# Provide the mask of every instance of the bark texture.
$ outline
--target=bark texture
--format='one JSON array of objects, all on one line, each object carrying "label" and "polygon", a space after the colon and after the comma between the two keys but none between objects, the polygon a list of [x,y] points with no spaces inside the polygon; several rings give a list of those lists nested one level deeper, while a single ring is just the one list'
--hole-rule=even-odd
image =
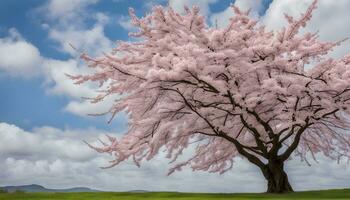
[{"label": "bark texture", "polygon": [[266,178],[267,182],[267,193],[284,193],[293,192],[293,189],[289,182],[288,177],[284,169],[283,161],[274,160],[270,160],[268,164],[265,167],[263,171],[264,177]]}]

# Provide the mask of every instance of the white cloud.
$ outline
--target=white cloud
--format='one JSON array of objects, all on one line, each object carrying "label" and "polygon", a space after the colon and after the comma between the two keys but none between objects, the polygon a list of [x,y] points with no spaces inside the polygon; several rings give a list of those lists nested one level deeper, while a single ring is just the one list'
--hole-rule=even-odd
[{"label": "white cloud", "polygon": [[118,97],[116,96],[118,95],[113,95],[106,97],[106,98],[103,102],[93,103],[89,102],[91,101],[79,101],[75,100],[71,101],[66,105],[65,110],[71,113],[73,113],[77,115],[85,117],[89,115],[90,114],[100,114],[108,112],[110,108]]},{"label": "white cloud", "polygon": [[[333,1],[325,0],[319,0],[317,6],[318,8],[314,11],[313,16],[311,20],[303,31],[309,31],[314,32],[319,31],[320,39],[328,41],[339,41],[346,38],[350,37],[350,28],[348,25],[348,20],[346,20],[350,18],[350,13],[347,11],[350,6],[350,1],[346,0]],[[273,1],[268,9],[264,18],[264,22],[269,29],[277,29],[287,24],[282,13],[286,13],[294,17],[299,17],[301,13],[305,12],[308,6],[311,4],[312,0],[307,0],[296,3],[294,0],[286,0],[282,1]],[[339,57],[349,52],[350,46],[350,42],[346,41],[342,46],[337,48],[335,52],[330,55],[334,56]]]},{"label": "white cloud", "polygon": [[67,16],[67,14],[76,12],[76,11],[81,9],[85,7],[90,4],[93,4],[98,2],[98,0],[50,0],[47,5],[49,13],[52,17],[58,17]]},{"label": "white cloud", "polygon": [[260,11],[263,7],[263,0],[236,0],[234,4],[236,6],[243,10],[247,10],[251,9],[252,12],[256,12],[256,13]]},{"label": "white cloud", "polygon": [[74,81],[69,78],[66,74],[73,75],[82,74],[86,74],[90,71],[88,68],[83,66],[79,66],[78,61],[71,59],[65,61],[52,59],[46,59],[43,64],[45,72],[43,71],[46,78],[46,83],[48,87],[48,91],[52,94],[59,95],[63,95],[71,97],[78,99],[84,97],[92,97],[94,93],[89,84],[77,85],[73,84]]},{"label": "white cloud", "polygon": [[217,0],[203,0],[199,1],[193,0],[169,0],[169,5],[175,10],[181,13],[184,12],[184,6],[188,6],[190,8],[193,6],[199,6],[201,12],[204,16],[208,16],[210,14],[210,10],[209,5],[215,3],[219,1]]},{"label": "white cloud", "polygon": [[[86,116],[86,114],[95,114],[107,111],[114,99],[111,95],[107,101],[96,104],[91,104],[83,100],[82,97],[92,98],[98,95],[96,84],[91,83],[87,84],[75,85],[72,80],[67,77],[66,74],[75,75],[86,74],[92,71],[77,57],[83,52],[95,56],[111,51],[113,47],[113,42],[105,35],[104,30],[105,26],[109,23],[110,19],[106,14],[99,12],[89,12],[89,6],[98,2],[98,0],[50,0],[38,9],[36,13],[46,22],[42,25],[43,29],[48,31],[48,37],[58,44],[58,50],[70,54],[72,58],[65,60],[59,60],[40,56],[39,48],[27,41],[14,29],[9,29],[9,36],[4,38],[0,38],[0,70],[7,74],[20,77],[30,77],[37,75],[44,77],[46,89],[50,95],[63,95],[68,97],[72,100],[66,106],[64,110],[80,116]],[[94,24],[91,26],[86,25],[87,20],[93,20]]]},{"label": "white cloud", "polygon": [[44,14],[48,20],[59,20],[59,25],[66,26],[67,26],[73,21],[74,21],[76,25],[81,25],[82,21],[82,18],[89,16],[90,15],[86,12],[86,8],[90,5],[95,4],[99,1],[97,0],[50,0],[43,6],[39,9],[40,11],[44,13]]},{"label": "white cloud", "polygon": [[150,10],[153,6],[158,5],[168,5],[168,2],[170,1],[166,0],[149,0],[145,2],[143,7],[147,10]]},{"label": "white cloud", "polygon": [[[68,8],[64,8],[64,4],[59,0],[52,0],[44,7],[42,11],[46,12],[53,10],[55,11],[47,16],[51,23],[47,29],[48,30],[49,38],[58,43],[60,51],[70,54],[72,56],[78,56],[82,52],[87,53],[92,56],[98,56],[111,51],[114,46],[112,41],[105,35],[104,30],[105,26],[109,23],[110,19],[106,14],[99,12],[89,12],[89,6],[98,2],[97,0],[74,0],[72,4]],[[82,97],[92,98],[98,95],[96,84],[91,83],[78,85],[74,85],[72,80],[69,79],[65,74],[75,75],[91,73],[91,69],[86,67],[86,63],[71,59],[63,61],[49,59],[44,63],[45,69],[45,77],[50,86],[48,90],[51,94],[71,96],[72,100],[65,106],[64,110],[80,116],[85,116],[88,114],[96,114],[106,112],[111,106],[116,96],[109,97],[106,101],[95,104],[92,104],[88,101],[83,100]],[[86,24],[87,20],[93,20],[94,23],[91,27]]]},{"label": "white cloud", "polygon": [[[104,26],[110,22],[109,16],[101,12],[97,12],[90,9],[91,6],[99,2],[99,0],[51,0],[37,9],[37,15],[43,18],[44,23],[42,25],[43,29],[48,31],[49,40],[50,39],[58,43],[58,50],[69,54],[72,56],[76,56],[83,52],[88,53],[95,56],[100,55],[105,51],[110,51],[113,46],[113,42],[104,34]],[[95,24],[90,25],[91,21]]]},{"label": "white cloud", "polygon": [[108,16],[98,12],[95,16],[96,22],[93,27],[89,28],[82,28],[73,24],[68,25],[63,28],[61,27],[54,27],[49,30],[49,38],[59,43],[60,47],[59,50],[68,53],[73,56],[75,56],[83,52],[88,53],[95,56],[100,55],[107,52],[110,52],[113,47],[113,42],[108,38],[106,36],[104,32],[104,27],[109,20]]},{"label": "white cloud", "polygon": [[[91,98],[97,96],[99,88],[93,83],[89,83],[77,85],[65,74],[75,75],[92,73],[92,70],[86,66],[86,64],[78,59],[59,60],[42,57],[37,47],[27,41],[14,29],[10,29],[8,37],[2,38],[0,40],[0,72],[13,76],[22,77],[43,76],[45,81],[45,87],[48,93],[52,95],[63,95],[72,99],[66,106],[64,110],[80,116],[87,116],[87,114],[96,114],[108,111],[114,101],[117,97],[117,95],[112,95],[103,102],[92,104],[88,101],[83,100],[82,98]],[[99,46],[108,46],[110,42],[102,40],[102,44],[94,44],[99,42],[93,39],[87,45],[88,47]],[[94,29],[90,32],[84,32],[88,35],[93,35]],[[102,22],[104,20],[104,16],[100,15],[99,17]],[[84,45],[84,41],[81,40],[81,44]],[[97,52],[97,50],[93,50],[92,51]]]},{"label": "white cloud", "polygon": [[64,61],[51,59],[45,59],[43,63],[43,67],[44,71],[46,80],[46,87],[49,94],[56,95],[60,95],[67,96],[71,98],[70,102],[65,106],[64,110],[79,116],[85,117],[91,114],[99,114],[107,112],[118,97],[118,95],[111,95],[107,97],[104,101],[96,103],[92,103],[84,98],[91,98],[95,97],[100,94],[98,91],[104,89],[99,87],[95,83],[74,84],[74,81],[65,75],[67,74],[71,75],[86,74],[91,73],[91,69],[87,68],[85,64],[72,59]]},{"label": "white cloud", "polygon": [[[63,130],[51,127],[39,127],[29,132],[7,123],[0,123],[0,175],[2,185],[40,184],[52,188],[62,188],[84,186],[105,190],[122,191],[141,189],[156,191],[211,192],[263,192],[266,187],[264,178],[257,168],[244,160],[237,158],[232,170],[222,175],[203,172],[194,172],[187,168],[170,176],[166,176],[169,160],[165,159],[165,153],[161,153],[150,161],[146,162],[138,169],[130,160],[110,169],[100,169],[101,166],[106,166],[111,158],[108,154],[101,155],[88,148],[82,141],[94,142],[97,138],[105,139],[104,134],[111,134],[104,131],[93,129],[80,129],[76,130],[68,129]],[[315,164],[309,167],[304,163],[300,163],[298,159],[288,162],[286,167],[293,186],[298,190],[302,190],[350,187],[348,177],[350,170],[347,163],[343,162],[339,164],[319,156],[319,164]],[[191,153],[190,149],[184,152],[186,156]]]},{"label": "white cloud", "polygon": [[126,30],[129,31],[135,31],[136,29],[136,27],[131,24],[131,20],[129,16],[127,16],[121,15],[118,19],[118,24]]},{"label": "white cloud", "polygon": [[[112,95],[107,101],[96,104],[90,104],[90,102],[83,100],[84,97],[91,98],[98,95],[96,84],[92,83],[77,85],[65,74],[75,75],[86,74],[92,72],[83,61],[79,60],[79,55],[84,52],[92,56],[99,56],[106,52],[110,52],[114,46],[112,41],[104,34],[105,27],[110,21],[110,17],[104,13],[98,12],[91,12],[89,9],[91,5],[96,4],[99,0],[50,0],[36,11],[39,17],[43,17],[45,22],[42,26],[48,33],[48,38],[57,43],[57,50],[70,55],[71,59],[60,60],[49,58],[41,58],[41,67],[36,71],[40,71],[40,75],[44,77],[46,87],[48,94],[57,95],[64,95],[71,99],[69,103],[65,106],[64,110],[80,116],[85,116],[88,114],[95,114],[105,112],[109,109],[114,99]],[[93,22],[91,26],[88,23]],[[34,45],[28,44],[34,47]]]},{"label": "white cloud", "polygon": [[98,138],[104,132],[93,129],[81,131],[77,130],[64,130],[64,131],[50,127],[42,127],[34,129],[33,132],[27,132],[13,125],[4,123],[0,123],[0,133],[1,137],[0,146],[1,158],[5,155],[19,159],[26,159],[33,160],[48,159],[50,160],[58,158],[80,162],[84,162],[93,159],[95,156],[94,152],[83,143],[82,137],[86,139]]},{"label": "white cloud", "polygon": [[7,74],[14,76],[32,77],[32,76],[40,74],[40,67],[42,60],[39,50],[33,45],[22,38],[22,36],[18,33],[16,29],[12,28],[9,31],[9,36],[0,39],[0,71],[4,71]]},{"label": "white cloud", "polygon": [[[251,8],[250,15],[255,18],[259,18],[259,12],[263,7],[263,1],[261,0],[236,0],[234,4],[236,6],[242,10],[243,11],[245,11]],[[224,11],[217,13],[213,13],[210,17],[210,21],[212,25],[216,25],[221,28],[227,26],[229,22],[229,19],[233,17],[234,13],[231,7],[227,7]]]}]

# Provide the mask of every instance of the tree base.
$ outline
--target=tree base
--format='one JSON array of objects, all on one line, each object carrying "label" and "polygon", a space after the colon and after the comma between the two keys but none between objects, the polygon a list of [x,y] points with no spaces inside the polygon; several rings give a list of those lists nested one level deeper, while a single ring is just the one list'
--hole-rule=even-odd
[{"label": "tree base", "polygon": [[282,181],[278,183],[277,184],[275,180],[268,180],[268,188],[266,192],[267,193],[289,193],[294,192],[294,191],[289,182],[287,181],[289,180],[280,180]]},{"label": "tree base", "polygon": [[282,162],[278,162],[274,161],[276,162],[269,162],[266,168],[263,172],[264,175],[268,183],[267,185],[267,189],[266,193],[290,193],[295,191],[293,189],[289,182],[288,177],[283,168],[283,164]]}]

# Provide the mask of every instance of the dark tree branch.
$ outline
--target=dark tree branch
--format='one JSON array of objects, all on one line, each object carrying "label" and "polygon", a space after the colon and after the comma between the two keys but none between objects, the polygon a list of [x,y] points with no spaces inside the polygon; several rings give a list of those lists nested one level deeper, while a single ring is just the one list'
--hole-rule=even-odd
[{"label": "dark tree branch", "polygon": [[284,153],[279,156],[278,155],[278,159],[284,161],[288,159],[292,153],[297,147],[300,141],[301,136],[304,131],[311,125],[313,124],[311,123],[309,123],[309,118],[306,118],[305,121],[305,125],[300,128],[297,132],[295,136],[294,140]]}]

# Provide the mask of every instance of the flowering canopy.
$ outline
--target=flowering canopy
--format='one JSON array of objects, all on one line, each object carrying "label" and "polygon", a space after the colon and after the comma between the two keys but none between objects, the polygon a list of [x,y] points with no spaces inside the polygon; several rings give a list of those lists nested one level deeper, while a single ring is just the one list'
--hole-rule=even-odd
[{"label": "flowering canopy", "polygon": [[[184,14],[177,13],[172,8],[154,7],[151,13],[143,18],[136,17],[134,10],[130,9],[132,24],[138,28],[138,32],[130,35],[139,39],[134,42],[120,42],[113,52],[96,58],[83,54],[82,58],[88,62],[89,66],[96,69],[94,74],[71,76],[78,84],[88,81],[95,81],[108,85],[108,89],[102,92],[93,102],[103,101],[106,96],[113,94],[122,94],[109,111],[113,116],[120,111],[127,111],[129,118],[129,130],[120,140],[109,136],[110,143],[102,146],[93,148],[100,152],[107,152],[115,154],[115,160],[111,161],[111,167],[131,157],[138,166],[143,159],[152,159],[160,150],[165,149],[173,165],[169,174],[188,164],[192,169],[223,173],[231,168],[235,157],[241,155],[261,168],[271,157],[285,162],[293,152],[305,159],[307,152],[313,154],[320,152],[332,158],[350,157],[350,136],[343,130],[349,127],[347,122],[350,106],[350,55],[337,60],[325,57],[339,42],[320,42],[316,33],[298,34],[299,30],[306,25],[316,7],[316,0],[298,20],[286,15],[288,25],[278,31],[268,31],[255,20],[249,17],[249,12],[244,12],[232,6],[235,15],[231,18],[228,26],[222,29],[208,26],[204,17],[200,15],[198,7],[186,8]],[[176,163],[178,156],[191,144],[197,144],[194,155],[184,162]]]}]

